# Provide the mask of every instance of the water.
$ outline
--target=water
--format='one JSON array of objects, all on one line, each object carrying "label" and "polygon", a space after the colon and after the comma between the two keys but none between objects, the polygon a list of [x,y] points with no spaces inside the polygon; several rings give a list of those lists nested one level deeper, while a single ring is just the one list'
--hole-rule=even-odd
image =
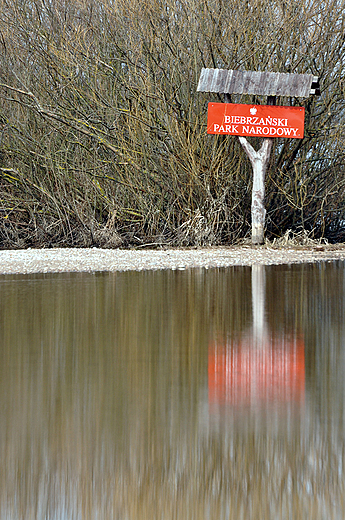
[{"label": "water", "polygon": [[345,510],[344,425],[345,371],[345,333],[344,326],[345,264],[335,262],[311,265],[105,274],[70,274],[27,276],[2,276],[0,280],[0,519],[71,520],[79,519],[154,520],[343,519]]}]

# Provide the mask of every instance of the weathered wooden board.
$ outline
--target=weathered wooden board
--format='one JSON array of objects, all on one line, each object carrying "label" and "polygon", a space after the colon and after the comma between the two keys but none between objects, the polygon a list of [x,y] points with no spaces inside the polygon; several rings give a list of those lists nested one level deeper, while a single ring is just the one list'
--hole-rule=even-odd
[{"label": "weathered wooden board", "polygon": [[234,70],[214,69],[203,68],[200,77],[197,89],[200,92],[212,92],[232,94],[247,94],[269,96],[274,96],[299,97],[306,98],[313,94],[320,94],[319,88],[318,77],[307,74],[294,74],[267,72],[241,71]]}]

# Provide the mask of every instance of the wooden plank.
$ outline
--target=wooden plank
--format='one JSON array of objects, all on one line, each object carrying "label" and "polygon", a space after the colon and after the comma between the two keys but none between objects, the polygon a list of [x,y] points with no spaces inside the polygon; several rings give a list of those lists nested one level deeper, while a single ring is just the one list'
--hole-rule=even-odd
[{"label": "wooden plank", "polygon": [[207,69],[203,68],[201,73],[197,89],[200,92],[215,92],[231,94],[247,94],[267,96],[309,97],[313,91],[319,93],[319,89],[318,78],[312,75],[306,74],[294,74],[254,71],[245,71],[218,69]]},{"label": "wooden plank", "polygon": [[227,73],[227,77],[226,82],[224,88],[224,93],[230,93],[231,91],[232,78],[233,74],[233,70],[228,70]]},{"label": "wooden plank", "polygon": [[261,72],[251,72],[253,73],[249,74],[250,80],[247,90],[248,90],[248,94],[256,95],[257,94],[258,86],[260,83]]},{"label": "wooden plank", "polygon": [[213,74],[212,81],[210,87],[210,91],[213,92],[218,92],[217,79],[218,81],[218,74],[220,69],[213,69]]},{"label": "wooden plank", "polygon": [[212,88],[214,84],[214,76],[216,72],[217,74],[217,69],[209,69],[208,73],[207,82],[207,91],[212,92],[214,92],[213,88]]},{"label": "wooden plank", "polygon": [[288,88],[289,84],[289,74],[285,73],[281,73],[280,75],[279,73],[279,79],[278,84],[276,90],[276,95],[279,96],[284,95],[284,93],[286,93],[285,95],[290,95],[288,94],[289,90]]},{"label": "wooden plank", "polygon": [[272,96],[276,96],[277,87],[279,82],[280,74],[281,73],[270,73],[268,86],[267,87],[267,91],[270,92],[266,95]]},{"label": "wooden plank", "polygon": [[250,89],[252,81],[252,77],[254,81],[254,75],[251,73],[248,74],[248,72],[243,72],[243,80],[242,78],[243,86],[243,92],[247,92],[248,93]]},{"label": "wooden plank", "polygon": [[202,68],[198,84],[197,89],[198,92],[204,92],[208,90],[206,90],[207,78],[209,69]]},{"label": "wooden plank", "polygon": [[220,69],[219,71],[218,78],[218,82],[217,86],[219,94],[220,93],[224,93],[226,92],[225,87],[228,75],[228,71],[223,69]]},{"label": "wooden plank", "polygon": [[267,72],[262,72],[261,74],[261,78],[259,91],[259,95],[275,95],[273,94],[272,94],[269,87],[272,80],[272,78],[271,73]]},{"label": "wooden plank", "polygon": [[232,79],[232,93],[239,94],[243,93],[243,72],[234,70],[233,72]]},{"label": "wooden plank", "polygon": [[[301,78],[298,76],[294,74],[291,77],[289,84],[290,94],[290,96],[293,96],[299,94],[302,86],[301,83]],[[308,90],[308,95],[309,97],[310,88]]]},{"label": "wooden plank", "polygon": [[311,75],[311,77],[304,75],[303,75],[301,79],[301,83],[303,84],[303,92],[304,96],[301,95],[300,97],[307,97],[309,93],[310,96],[311,90],[312,81],[313,77]]}]

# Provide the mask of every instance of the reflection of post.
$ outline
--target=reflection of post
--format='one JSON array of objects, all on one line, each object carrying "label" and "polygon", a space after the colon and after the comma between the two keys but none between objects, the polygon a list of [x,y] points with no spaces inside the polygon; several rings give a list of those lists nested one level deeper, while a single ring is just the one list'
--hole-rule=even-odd
[{"label": "reflection of post", "polygon": [[253,339],[256,344],[260,343],[263,344],[266,336],[265,311],[265,266],[261,265],[252,265],[252,298],[253,320]]},{"label": "reflection of post", "polygon": [[252,326],[245,331],[231,331],[225,340],[218,339],[211,343],[209,350],[208,367],[209,403],[233,405],[241,408],[248,406],[254,408],[260,405],[271,405],[275,403],[303,403],[305,388],[305,371],[304,344],[297,331],[293,330],[289,333],[284,329],[281,333],[269,329],[265,308],[266,286],[265,265],[253,265],[251,274],[252,294]]}]

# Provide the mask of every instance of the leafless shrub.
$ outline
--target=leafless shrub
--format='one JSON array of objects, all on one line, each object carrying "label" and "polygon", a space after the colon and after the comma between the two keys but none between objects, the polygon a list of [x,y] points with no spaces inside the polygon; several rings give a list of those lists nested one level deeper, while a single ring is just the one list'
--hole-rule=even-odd
[{"label": "leafless shrub", "polygon": [[[0,187],[3,218],[0,227],[2,246],[37,245],[143,244],[147,243],[200,245],[225,243],[246,236],[250,226],[251,167],[234,138],[206,135],[207,101],[220,100],[219,96],[195,93],[201,66],[308,73],[319,76],[322,88],[322,97],[306,99],[306,137],[302,140],[276,139],[268,175],[266,197],[268,236],[272,238],[301,227],[336,241],[344,237],[344,75],[343,2],[318,0],[299,2],[243,2],[211,0],[139,2],[135,0],[75,0],[68,2],[6,0],[0,2],[0,100]],[[110,221],[116,239],[99,240],[99,230],[108,230]],[[279,104],[301,104],[299,99],[280,99]],[[232,101],[253,102],[252,98],[234,96]],[[265,103],[266,99],[256,98],[255,103]]]}]

